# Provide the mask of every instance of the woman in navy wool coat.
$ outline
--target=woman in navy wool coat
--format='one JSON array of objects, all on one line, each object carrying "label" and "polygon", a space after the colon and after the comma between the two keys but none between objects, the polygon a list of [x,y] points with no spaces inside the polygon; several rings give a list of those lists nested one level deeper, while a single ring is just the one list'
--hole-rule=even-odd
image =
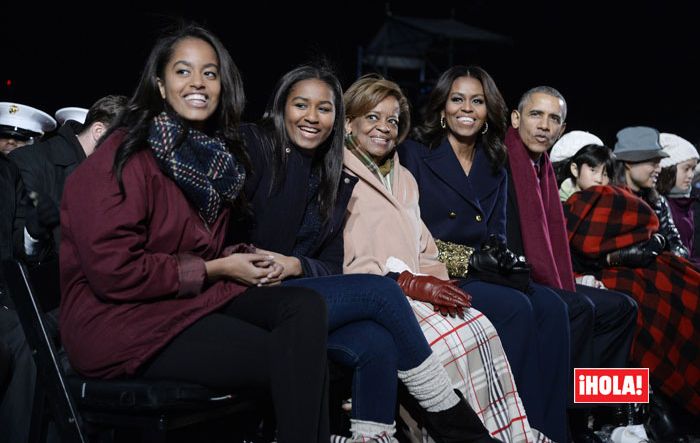
[{"label": "woman in navy wool coat", "polygon": [[[412,172],[419,186],[421,217],[434,237],[440,240],[476,248],[492,234],[505,242],[507,181],[505,168],[506,152],[503,140],[507,125],[507,107],[497,87],[489,74],[479,67],[454,66],[442,74],[428,100],[422,125],[414,129],[412,138],[398,147],[401,163]],[[566,421],[569,365],[569,326],[566,306],[556,294],[542,286],[532,285],[529,294],[507,287],[468,277],[460,286],[472,295],[472,304],[492,321],[501,338],[532,426],[556,441],[567,441]]]}]

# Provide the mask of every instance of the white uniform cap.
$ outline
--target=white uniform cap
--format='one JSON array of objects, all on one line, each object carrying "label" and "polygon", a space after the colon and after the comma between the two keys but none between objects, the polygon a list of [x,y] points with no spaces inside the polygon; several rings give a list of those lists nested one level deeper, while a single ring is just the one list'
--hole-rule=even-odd
[{"label": "white uniform cap", "polygon": [[46,132],[53,131],[56,127],[56,122],[51,116],[44,112],[29,106],[8,102],[0,102],[0,124],[6,128],[0,129],[0,132],[13,133],[24,133],[28,132],[34,135],[41,135]]},{"label": "white uniform cap", "polygon": [[688,141],[677,135],[668,133],[661,133],[659,141],[663,149],[669,156],[665,158],[662,158],[660,164],[662,168],[673,166],[690,159],[699,159],[700,157],[695,147]]},{"label": "white uniform cap", "polygon": [[82,124],[85,122],[85,119],[88,112],[88,109],[77,107],[66,107],[60,109],[56,111],[55,116],[57,121],[59,125],[61,125],[68,120],[73,120]]},{"label": "white uniform cap", "polygon": [[598,145],[604,145],[601,139],[593,134],[585,131],[574,130],[563,135],[553,146],[550,152],[550,158],[553,163],[567,160],[572,157],[582,148],[587,145],[593,144]]}]

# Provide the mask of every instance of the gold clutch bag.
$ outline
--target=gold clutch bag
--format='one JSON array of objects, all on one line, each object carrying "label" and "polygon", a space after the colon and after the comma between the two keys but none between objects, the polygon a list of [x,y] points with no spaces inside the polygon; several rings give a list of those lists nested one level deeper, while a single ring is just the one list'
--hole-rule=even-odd
[{"label": "gold clutch bag", "polygon": [[459,278],[466,278],[467,276],[469,265],[469,260],[474,251],[474,248],[468,246],[436,239],[435,241],[439,252],[438,257],[439,261],[446,265],[450,277]]}]

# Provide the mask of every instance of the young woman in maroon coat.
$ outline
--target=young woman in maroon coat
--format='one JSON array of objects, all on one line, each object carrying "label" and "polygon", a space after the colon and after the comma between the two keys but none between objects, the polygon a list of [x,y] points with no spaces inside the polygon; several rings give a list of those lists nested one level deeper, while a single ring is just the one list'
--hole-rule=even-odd
[{"label": "young woman in maroon coat", "polygon": [[246,160],[237,131],[244,100],[240,75],[227,51],[216,37],[200,27],[188,26],[160,39],[151,52],[133,98],[96,153],[75,171],[67,182],[61,210],[63,241],[60,255],[62,300],[60,321],[62,338],[72,366],[85,376],[107,378],[135,375],[146,378],[183,380],[223,389],[259,387],[269,390],[275,406],[279,442],[325,442],[329,440],[326,402],[326,305],[317,293],[303,288],[259,286],[279,279],[283,268],[267,254],[246,253],[245,247],[224,249],[224,237],[246,175]]}]

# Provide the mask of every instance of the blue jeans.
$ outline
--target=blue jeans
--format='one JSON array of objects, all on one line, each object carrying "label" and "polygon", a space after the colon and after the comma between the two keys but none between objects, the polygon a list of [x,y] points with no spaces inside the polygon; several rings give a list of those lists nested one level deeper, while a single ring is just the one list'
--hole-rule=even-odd
[{"label": "blue jeans", "polygon": [[394,410],[397,394],[397,367],[398,353],[391,334],[379,324],[370,320],[363,320],[347,324],[329,333],[327,345],[329,359],[343,366],[354,368],[352,382],[352,396],[353,400],[352,418],[390,424],[394,421],[395,410]]},{"label": "blue jeans", "polygon": [[296,279],[283,282],[284,285],[305,287],[314,290],[325,298],[328,309],[329,339],[329,357],[338,363],[354,367],[353,388],[353,418],[393,424],[396,399],[397,370],[406,370],[414,368],[424,361],[432,351],[402,290],[391,278],[366,274],[349,275]]}]

